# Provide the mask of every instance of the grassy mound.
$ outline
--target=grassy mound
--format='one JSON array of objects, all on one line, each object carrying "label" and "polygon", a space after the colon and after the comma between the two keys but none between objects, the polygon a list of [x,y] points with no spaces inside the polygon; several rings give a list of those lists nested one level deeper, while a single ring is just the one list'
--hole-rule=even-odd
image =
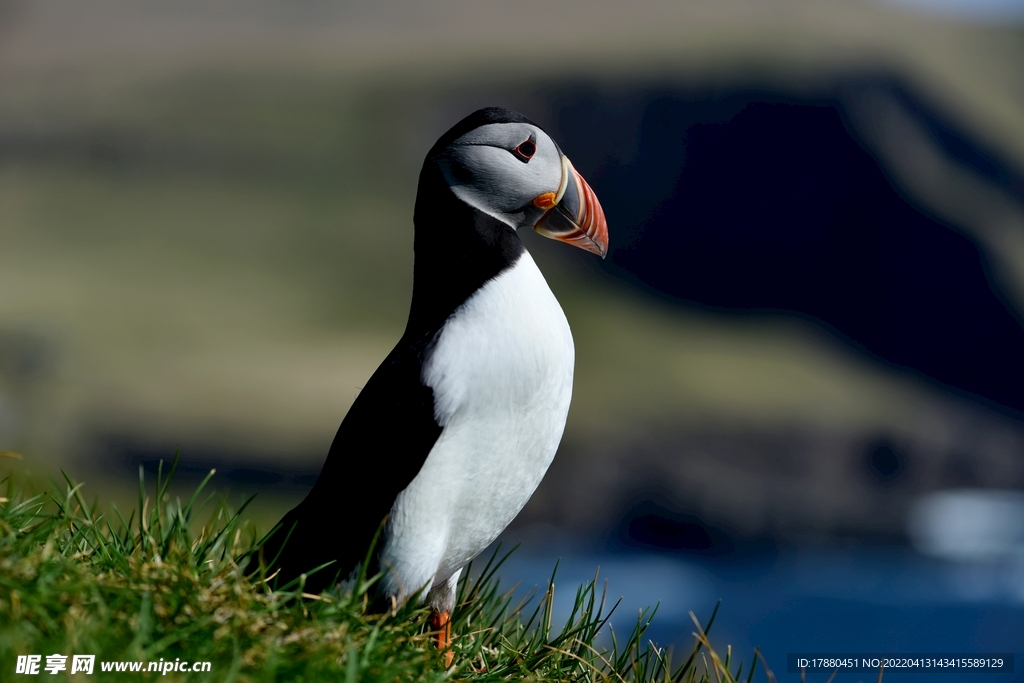
[{"label": "grassy mound", "polygon": [[[367,594],[375,578],[360,581],[354,589],[309,595],[300,587],[273,592],[248,560],[260,536],[221,500],[201,525],[194,520],[205,483],[185,503],[168,495],[169,476],[158,474],[153,496],[148,496],[140,475],[139,508],[126,517],[115,508],[101,514],[96,504],[88,505],[73,480],[38,495],[27,494],[8,476],[0,500],[0,676],[6,681],[27,655],[40,654],[39,673],[47,674],[48,655],[66,655],[64,675],[69,680],[121,679],[135,664],[143,680],[192,681],[411,681],[415,680],[652,681],[697,681],[751,679],[754,670],[743,672],[711,650],[700,624],[695,646],[680,663],[643,637],[653,612],[642,613],[633,631],[622,641],[613,634],[607,647],[596,644],[600,631],[610,631],[609,610],[594,581],[578,588],[571,616],[560,629],[552,625],[553,580],[539,598],[520,603],[498,586],[498,556],[461,583],[453,625],[455,658],[447,670],[432,643],[426,609],[410,606],[385,615],[367,613]],[[94,674],[72,673],[72,655],[95,655]]]}]

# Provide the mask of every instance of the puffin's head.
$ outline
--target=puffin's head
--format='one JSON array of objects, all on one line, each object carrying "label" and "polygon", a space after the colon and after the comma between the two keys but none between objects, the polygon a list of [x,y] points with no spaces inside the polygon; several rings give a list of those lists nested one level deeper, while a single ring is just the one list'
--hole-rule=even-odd
[{"label": "puffin's head", "polygon": [[470,206],[515,229],[531,226],[540,234],[587,250],[604,257],[609,246],[606,219],[596,195],[552,139],[538,126],[517,112],[500,108],[486,108],[473,113],[450,130],[435,145],[427,157],[434,160],[455,196]]}]

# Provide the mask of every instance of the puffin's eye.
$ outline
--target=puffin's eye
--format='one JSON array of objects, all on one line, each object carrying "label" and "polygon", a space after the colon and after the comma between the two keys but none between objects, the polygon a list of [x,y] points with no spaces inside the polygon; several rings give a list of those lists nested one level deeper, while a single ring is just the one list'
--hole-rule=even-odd
[{"label": "puffin's eye", "polygon": [[523,142],[512,151],[515,156],[523,162],[526,163],[533,157],[536,151],[536,145],[531,138]]}]

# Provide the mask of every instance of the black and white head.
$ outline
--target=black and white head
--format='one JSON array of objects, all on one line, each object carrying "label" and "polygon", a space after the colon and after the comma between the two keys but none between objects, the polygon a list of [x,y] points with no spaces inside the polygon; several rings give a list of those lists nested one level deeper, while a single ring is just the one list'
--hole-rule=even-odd
[{"label": "black and white head", "polygon": [[608,245],[608,230],[605,216],[597,197],[550,136],[522,114],[503,108],[484,108],[469,115],[446,132],[428,152],[420,176],[415,209],[415,254],[413,298],[408,331],[428,333],[487,281],[518,261],[525,249],[516,231],[531,226],[536,232],[605,257]]},{"label": "black and white head", "polygon": [[540,234],[569,243],[604,257],[608,246],[607,223],[602,209],[593,191],[556,144],[544,130],[521,114],[507,109],[493,107],[478,110],[458,123],[437,142],[427,157],[427,164],[434,164],[453,194],[467,205],[515,230],[531,226]]}]

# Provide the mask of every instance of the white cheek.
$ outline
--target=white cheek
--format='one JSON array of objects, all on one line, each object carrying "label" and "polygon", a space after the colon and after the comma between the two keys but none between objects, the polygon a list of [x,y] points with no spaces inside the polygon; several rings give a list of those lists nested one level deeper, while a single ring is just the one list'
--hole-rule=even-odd
[{"label": "white cheek", "polygon": [[521,228],[526,216],[521,212],[502,211],[494,206],[494,197],[487,192],[470,185],[452,186],[453,192],[460,200],[484,213],[489,215],[515,229]]},{"label": "white cheek", "polygon": [[[468,204],[516,228],[520,227],[524,217],[522,211],[538,195],[557,190],[560,179],[560,165],[552,162],[547,155],[535,157],[530,163],[523,163],[506,150],[482,145],[467,145],[454,148],[447,163],[442,163],[442,170],[455,195]],[[467,176],[471,179],[467,182],[458,180]],[[455,165],[461,168],[456,172]]]}]

